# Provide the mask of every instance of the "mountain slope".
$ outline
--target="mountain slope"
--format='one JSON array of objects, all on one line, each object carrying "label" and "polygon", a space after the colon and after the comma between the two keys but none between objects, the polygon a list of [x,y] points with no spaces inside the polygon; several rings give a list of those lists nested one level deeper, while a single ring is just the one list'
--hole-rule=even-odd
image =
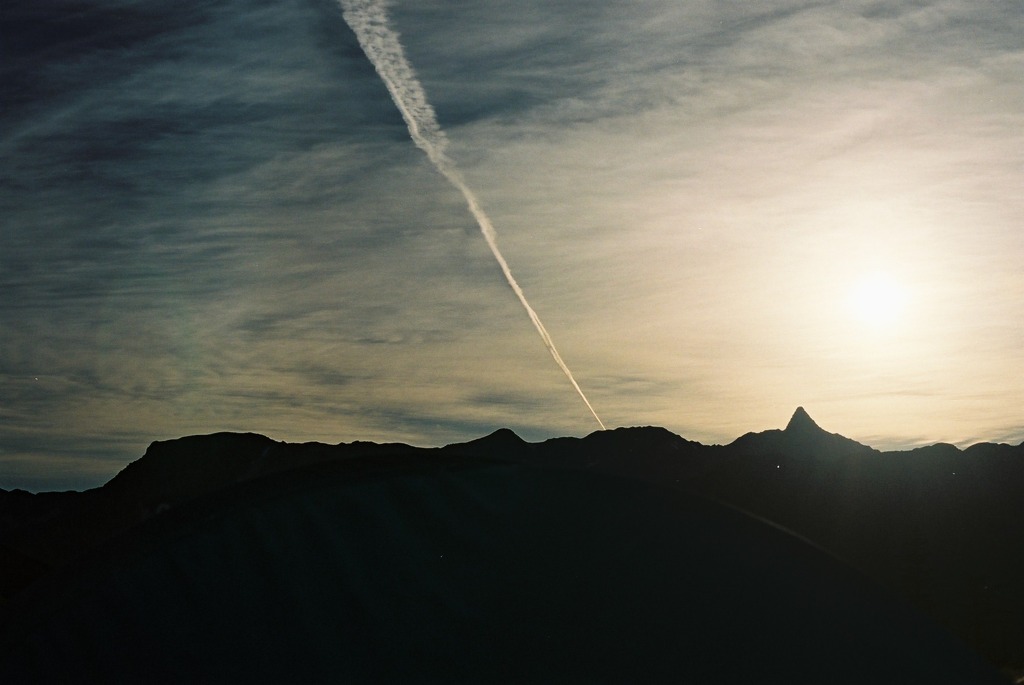
[{"label": "mountain slope", "polygon": [[66,682],[87,676],[99,682],[605,682],[795,683],[827,681],[838,683],[999,683],[995,673],[943,632],[839,562],[805,542],[728,507],[663,486],[586,469],[528,465],[435,451],[320,462],[238,483],[165,512],[34,586],[14,605],[6,630],[0,630],[0,678],[6,682]]}]

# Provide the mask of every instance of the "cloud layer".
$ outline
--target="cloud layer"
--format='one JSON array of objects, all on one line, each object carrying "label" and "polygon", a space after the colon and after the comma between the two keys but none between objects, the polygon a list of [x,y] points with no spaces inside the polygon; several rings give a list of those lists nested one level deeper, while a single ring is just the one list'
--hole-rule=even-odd
[{"label": "cloud layer", "polygon": [[[815,3],[779,1],[746,4],[651,2],[620,4],[553,2],[394,3],[393,21],[450,141],[450,153],[502,232],[503,250],[596,408],[610,424],[661,424],[696,440],[719,441],[782,423],[799,403],[827,427],[880,447],[910,446],[919,441],[1024,440],[1024,271],[1024,198],[1024,51],[1015,2]],[[529,439],[589,431],[588,418],[528,327],[458,195],[409,144],[404,124],[333,0],[158,4],[147,1],[14,3],[5,5],[0,80],[0,242],[0,384],[0,487],[77,487],[101,483],[154,439],[219,430],[256,430],[286,440],[401,440],[422,444],[450,443],[508,424]],[[903,321],[881,332],[861,328],[842,304],[862,275],[880,270],[903,282],[911,301]]]}]

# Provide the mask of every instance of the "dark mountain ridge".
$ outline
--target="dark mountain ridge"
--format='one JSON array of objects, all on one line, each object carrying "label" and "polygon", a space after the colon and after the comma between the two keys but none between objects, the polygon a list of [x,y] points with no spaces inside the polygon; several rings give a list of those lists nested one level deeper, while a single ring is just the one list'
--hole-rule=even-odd
[{"label": "dark mountain ridge", "polygon": [[327,467],[340,474],[372,462],[384,469],[391,459],[444,466],[467,462],[495,462],[568,472],[586,472],[664,485],[737,508],[795,532],[911,602],[1001,667],[1024,668],[1024,449],[1024,445],[980,443],[963,450],[944,443],[902,452],[881,452],[820,427],[799,407],[784,429],[745,434],[729,445],[704,446],[657,427],[621,428],[530,444],[506,428],[472,441],[435,448],[361,442],[335,445],[282,443],[260,435],[224,433],[157,442],[104,486],[84,492],[30,494],[22,491],[0,491],[0,599],[14,603],[35,584],[76,563],[166,512],[195,507],[197,502],[214,502],[248,483],[266,483],[267,489],[289,475]]}]

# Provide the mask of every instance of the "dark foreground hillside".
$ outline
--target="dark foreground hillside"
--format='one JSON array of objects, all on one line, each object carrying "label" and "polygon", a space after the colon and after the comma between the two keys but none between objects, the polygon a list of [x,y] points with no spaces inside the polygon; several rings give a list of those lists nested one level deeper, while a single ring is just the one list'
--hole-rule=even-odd
[{"label": "dark foreground hillside", "polygon": [[[0,679],[4,682],[450,680],[760,682],[1005,682],[965,642],[1004,669],[1019,666],[1022,646],[1022,564],[1021,448],[983,444],[965,452],[942,446],[906,454],[884,454],[821,430],[800,409],[785,430],[751,434],[726,447],[704,447],[660,429],[622,429],[531,444],[504,430],[474,442],[428,450],[401,445],[287,445],[256,435],[222,434],[157,443],[103,488],[81,493],[0,493],[1,606]],[[810,543],[716,499],[797,531]]]}]

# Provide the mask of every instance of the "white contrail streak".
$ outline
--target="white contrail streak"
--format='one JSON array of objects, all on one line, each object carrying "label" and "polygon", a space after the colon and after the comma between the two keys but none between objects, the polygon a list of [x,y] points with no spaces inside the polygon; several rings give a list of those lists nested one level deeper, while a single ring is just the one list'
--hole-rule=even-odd
[{"label": "white contrail streak", "polygon": [[514,277],[507,262],[498,248],[495,230],[492,223],[453,162],[446,154],[447,138],[436,119],[436,115],[414,71],[406,59],[397,33],[390,27],[383,0],[339,0],[345,20],[354,32],[363,50],[384,82],[395,104],[403,116],[413,142],[425,152],[435,167],[463,196],[505,278],[529,316],[548,350],[602,429],[605,427],[559,353],[550,335]]}]

